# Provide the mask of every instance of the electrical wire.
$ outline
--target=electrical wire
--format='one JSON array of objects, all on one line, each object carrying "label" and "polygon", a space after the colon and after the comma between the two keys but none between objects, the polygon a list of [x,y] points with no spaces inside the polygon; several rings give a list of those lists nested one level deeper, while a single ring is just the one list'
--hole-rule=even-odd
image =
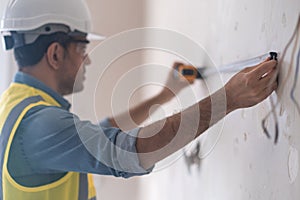
[{"label": "electrical wire", "polygon": [[[275,134],[274,143],[277,144],[279,135],[279,128],[277,114],[276,112],[273,112],[273,116],[275,123]],[[275,107],[274,101],[273,97],[270,97],[270,102],[272,107]]]},{"label": "electrical wire", "polygon": [[[283,54],[282,52],[282,56],[278,64],[281,67],[287,51],[291,44],[295,37],[297,42],[298,39],[300,26],[300,15],[299,13],[297,24],[293,33],[287,44],[284,49]],[[288,72],[285,78],[284,80],[283,78],[282,84],[285,85],[289,78],[292,70],[292,69],[291,65],[288,70]],[[293,57],[293,54],[292,55]]]},{"label": "electrical wire", "polygon": [[272,96],[270,96],[270,101],[272,109],[268,114],[262,121],[262,127],[264,132],[267,137],[268,138],[270,139],[271,137],[266,125],[266,121],[271,114],[273,114],[273,116],[275,127],[275,134],[274,143],[277,144],[279,135],[279,125],[276,111],[275,107],[276,109],[276,104],[275,104]]},{"label": "electrical wire", "polygon": [[296,107],[299,114],[300,116],[300,106],[296,99],[294,93],[295,95],[295,92],[298,80],[299,70],[300,53],[300,46],[298,50],[296,65],[296,69],[295,72],[293,85],[290,93],[291,98]]},{"label": "electrical wire", "polygon": [[[294,60],[294,56],[296,49],[298,41],[299,36],[300,24],[300,14],[299,14],[297,23],[293,33],[287,44],[284,49],[282,56],[278,64],[280,68],[281,66],[282,68],[283,61],[285,57],[287,51],[294,40],[295,38],[295,43],[292,54],[291,59],[290,65],[289,66],[287,75],[286,75],[281,83],[283,87],[287,82],[288,81],[292,71],[293,62]],[[269,139],[270,135],[268,130],[266,126],[266,121],[270,116],[272,113],[275,123],[275,136],[274,143],[277,144],[279,135],[278,119],[277,118],[276,109],[279,104],[279,100],[275,105],[272,97],[270,97],[271,105],[272,108],[262,121],[262,127],[264,132]],[[300,115],[300,108],[298,103],[294,97],[294,92],[296,87],[297,79],[298,78],[294,78],[294,83],[292,89],[293,91],[291,97],[297,108]],[[297,65],[296,70],[295,77],[297,76],[299,69],[299,53],[298,51]]]}]

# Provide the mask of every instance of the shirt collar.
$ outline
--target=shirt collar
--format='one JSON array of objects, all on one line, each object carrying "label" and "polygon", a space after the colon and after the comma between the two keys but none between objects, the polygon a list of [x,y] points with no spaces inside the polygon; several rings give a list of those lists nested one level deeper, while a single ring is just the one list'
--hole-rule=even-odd
[{"label": "shirt collar", "polygon": [[45,92],[57,101],[64,109],[69,110],[71,106],[71,105],[67,100],[40,81],[32,76],[29,75],[25,73],[18,71],[20,72],[17,72],[14,78],[14,82],[28,85],[32,87],[36,88]]}]

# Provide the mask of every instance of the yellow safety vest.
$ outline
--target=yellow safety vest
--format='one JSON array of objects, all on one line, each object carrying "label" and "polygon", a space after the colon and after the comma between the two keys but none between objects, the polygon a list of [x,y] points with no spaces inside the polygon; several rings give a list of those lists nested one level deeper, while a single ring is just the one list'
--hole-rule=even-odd
[{"label": "yellow safety vest", "polygon": [[[0,195],[0,200],[88,200],[86,199],[92,200],[96,199],[96,193],[91,175],[82,174],[74,172],[69,172],[64,176],[58,180],[49,184],[43,185],[36,187],[27,187],[20,184],[13,179],[8,169],[8,159],[12,142],[17,129],[22,119],[26,115],[27,111],[36,106],[42,105],[51,106],[56,106],[60,107],[61,105],[45,92],[27,85],[18,83],[12,83],[10,87],[2,94],[0,101],[0,136],[1,172],[2,176],[1,177],[2,181]],[[81,191],[83,186],[86,188],[85,191]]]}]

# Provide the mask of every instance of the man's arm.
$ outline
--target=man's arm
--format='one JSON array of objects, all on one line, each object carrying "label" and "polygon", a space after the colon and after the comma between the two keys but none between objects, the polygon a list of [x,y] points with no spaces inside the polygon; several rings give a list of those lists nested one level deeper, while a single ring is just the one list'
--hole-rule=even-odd
[{"label": "man's arm", "polygon": [[119,128],[123,130],[130,130],[137,127],[139,125],[149,117],[149,112],[151,108],[153,112],[154,111],[158,108],[158,106],[152,107],[155,105],[161,105],[168,102],[177,94],[183,89],[189,85],[188,81],[183,81],[176,78],[175,78],[173,74],[175,69],[174,69],[178,64],[182,64],[181,63],[174,63],[173,68],[169,74],[168,78],[165,84],[165,86],[160,93],[151,98],[146,100],[143,102],[132,108],[130,108],[128,112],[121,113],[120,115],[114,116],[109,118],[109,121],[112,126],[115,127]]},{"label": "man's arm", "polygon": [[136,146],[141,165],[146,169],[152,166],[159,161],[183,147],[201,134],[229,113],[239,108],[243,108],[250,107],[260,102],[269,96],[277,87],[277,77],[278,71],[276,67],[277,62],[275,61],[266,60],[266,61],[256,66],[247,68],[237,74],[226,84],[224,88],[219,90],[215,93],[181,112],[165,119],[154,123],[146,127],[141,129],[138,135]]}]

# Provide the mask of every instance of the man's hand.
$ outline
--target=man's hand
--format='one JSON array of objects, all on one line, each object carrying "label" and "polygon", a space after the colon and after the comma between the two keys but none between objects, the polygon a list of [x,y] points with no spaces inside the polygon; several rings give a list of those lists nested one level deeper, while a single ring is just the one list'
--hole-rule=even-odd
[{"label": "man's hand", "polygon": [[256,66],[249,67],[241,71],[231,78],[229,82],[225,86],[227,101],[228,110],[229,112],[239,108],[244,108],[253,106],[262,101],[270,95],[277,87],[277,75],[278,77],[277,61],[272,60],[268,59]]},{"label": "man's hand", "polygon": [[193,83],[189,83],[186,79],[186,81],[184,81],[181,79],[175,77],[174,74],[175,67],[179,65],[184,63],[175,62],[168,76],[167,80],[165,84],[165,86],[161,92],[159,96],[164,97],[166,102],[167,101],[168,101],[175,96],[183,89]]}]

